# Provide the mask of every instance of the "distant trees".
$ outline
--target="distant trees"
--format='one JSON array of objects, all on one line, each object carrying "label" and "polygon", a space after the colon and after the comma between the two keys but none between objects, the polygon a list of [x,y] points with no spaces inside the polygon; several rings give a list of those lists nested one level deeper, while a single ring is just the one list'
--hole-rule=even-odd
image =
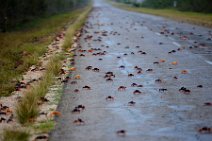
[{"label": "distant trees", "polygon": [[199,12],[212,13],[212,0],[178,0],[178,4],[177,7],[179,10],[186,11],[194,11]]},{"label": "distant trees", "polygon": [[0,31],[6,31],[8,27],[9,28],[16,26],[17,24],[24,23],[30,20],[30,19],[45,15],[49,15],[70,10],[80,6],[86,3],[89,0],[0,0]]},{"label": "distant trees", "polygon": [[178,10],[185,11],[203,12],[206,13],[212,13],[212,0],[144,0],[142,4],[138,3],[138,0],[116,0],[114,1],[126,3],[129,4],[131,4],[136,7],[142,6],[141,7],[155,8],[159,9],[160,8],[169,8],[173,7],[175,1],[176,3],[176,7]]},{"label": "distant trees", "polygon": [[156,8],[164,8],[171,7],[173,3],[173,0],[144,0],[144,1],[141,6],[145,7]]},{"label": "distant trees", "polygon": [[212,0],[148,0],[144,0],[144,1],[141,6],[145,7],[156,8],[166,8],[173,7],[173,5],[174,1],[176,1],[177,5],[177,9],[184,11],[191,11],[200,12],[211,13],[212,11]]}]

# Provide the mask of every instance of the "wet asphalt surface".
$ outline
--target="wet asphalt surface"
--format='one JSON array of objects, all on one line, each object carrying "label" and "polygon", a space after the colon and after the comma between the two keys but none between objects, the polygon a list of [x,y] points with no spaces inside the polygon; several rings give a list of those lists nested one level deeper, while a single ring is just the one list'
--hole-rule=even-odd
[{"label": "wet asphalt surface", "polygon": [[[50,141],[148,141],[212,141],[212,108],[211,104],[212,100],[212,40],[211,29],[190,25],[169,20],[159,17],[125,11],[113,7],[100,0],[94,1],[94,8],[84,28],[80,43],[81,48],[76,49],[75,66],[77,70],[70,75],[71,79],[67,83],[58,109],[63,115],[57,119],[57,126],[50,136]],[[80,80],[75,80],[75,75],[80,75]]]}]

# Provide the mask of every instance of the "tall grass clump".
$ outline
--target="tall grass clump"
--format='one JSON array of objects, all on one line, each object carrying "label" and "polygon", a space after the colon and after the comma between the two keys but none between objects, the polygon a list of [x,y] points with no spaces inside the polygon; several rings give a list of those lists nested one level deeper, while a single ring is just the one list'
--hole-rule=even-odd
[{"label": "tall grass clump", "polygon": [[27,92],[21,101],[17,106],[16,112],[18,120],[21,124],[24,124],[33,121],[33,119],[37,117],[39,111],[38,108],[38,102],[40,98],[44,97],[47,92],[48,92],[48,88],[53,84],[55,76],[57,76],[59,73],[61,66],[61,60],[57,57],[59,56],[54,56],[49,62],[47,65],[47,70],[42,79],[39,83]]},{"label": "tall grass clump", "polygon": [[38,103],[37,105],[38,98],[35,91],[37,90],[34,87],[33,90],[27,93],[26,94],[23,98],[20,103],[19,102],[16,108],[16,114],[19,122],[22,124],[33,121],[33,119],[37,116],[39,112],[38,107]]}]

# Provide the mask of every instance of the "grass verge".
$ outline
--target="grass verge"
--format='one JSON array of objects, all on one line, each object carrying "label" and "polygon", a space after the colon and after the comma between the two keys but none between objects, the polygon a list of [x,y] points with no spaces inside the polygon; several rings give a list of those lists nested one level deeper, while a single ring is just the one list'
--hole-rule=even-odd
[{"label": "grass verge", "polygon": [[54,56],[49,62],[47,66],[47,70],[44,75],[42,79],[39,83],[39,84],[35,86],[25,94],[21,101],[17,106],[16,111],[17,117],[19,122],[22,124],[33,121],[34,118],[38,115],[39,111],[38,106],[38,102],[40,98],[44,97],[48,90],[49,86],[51,86],[54,81],[55,75],[56,77],[59,73],[60,69],[62,66],[61,60],[63,59],[62,55],[56,55],[58,56]]},{"label": "grass verge", "polygon": [[[47,65],[47,69],[41,81],[26,93],[22,99],[20,103],[17,104],[16,111],[16,115],[18,120],[21,124],[28,125],[28,126],[32,125],[31,128],[36,131],[34,132],[41,133],[46,133],[53,129],[56,123],[52,120],[36,124],[37,125],[29,124],[26,123],[32,123],[37,116],[38,116],[39,112],[38,101],[39,103],[40,98],[44,97],[48,91],[48,89],[55,81],[56,77],[60,72],[60,70],[62,66],[62,62],[65,58],[64,52],[61,52],[51,58]],[[78,10],[71,14],[71,21],[70,26],[67,32],[67,36],[65,40],[65,42],[66,46],[63,46],[65,50],[65,48],[71,47],[73,37],[75,32],[80,29],[85,22],[86,18],[89,13],[91,9],[91,5],[90,5],[85,8],[85,9]],[[4,141],[26,141],[29,139],[30,135],[29,133],[23,131],[9,130],[5,130],[3,136]],[[33,64],[37,64],[38,58],[42,53],[38,55],[37,56],[37,57],[33,57],[35,61],[34,60]],[[39,45],[44,47],[52,40],[48,40],[45,45],[42,43]],[[60,26],[60,28],[58,26],[58,30],[51,30],[51,32],[56,31],[58,31],[63,26]],[[33,48],[26,48],[32,51],[33,53]],[[2,85],[0,89],[4,89],[5,91],[5,89]],[[19,73],[14,76],[18,76],[22,73]],[[66,17],[70,22],[70,17]],[[10,51],[14,53],[13,50],[8,50]],[[18,36],[16,34],[14,38]],[[2,70],[1,68],[1,72],[4,73]],[[31,64],[27,66],[31,66],[32,64]],[[2,96],[2,92],[1,94],[0,96]],[[52,39],[52,37],[49,38]],[[13,60],[8,60],[11,61]]]},{"label": "grass verge", "polygon": [[4,131],[3,136],[4,136],[3,141],[28,141],[30,136],[30,134],[24,131],[9,130],[8,129]]},{"label": "grass verge", "polygon": [[33,128],[36,132],[37,133],[47,133],[53,129],[54,129],[55,125],[55,122],[51,120],[44,122],[34,125],[33,124]]},{"label": "grass verge", "polygon": [[87,18],[85,18],[89,15],[88,14],[91,10],[92,9],[91,6],[90,7],[86,9],[84,13],[81,14],[78,18],[75,23],[71,24],[73,25],[69,27],[66,34],[65,41],[63,47],[65,49],[70,48],[73,43],[72,37],[73,38],[76,31],[80,29],[85,22]]},{"label": "grass verge", "polygon": [[0,46],[1,44],[0,59],[0,96],[7,96],[11,94],[15,89],[15,85],[17,81],[26,70],[31,66],[37,64],[39,57],[43,55],[47,50],[47,45],[49,45],[55,36],[55,33],[59,32],[63,27],[67,25],[67,23],[73,23],[78,17],[83,9],[73,11],[66,13],[60,14],[48,17],[44,19],[37,19],[27,24],[25,28],[21,28],[21,30],[17,31],[10,32],[4,33],[0,33]]},{"label": "grass verge", "polygon": [[194,24],[211,28],[212,26],[212,14],[206,14],[194,12],[184,12],[173,9],[156,9],[146,8],[138,7],[134,7],[128,4],[113,2],[110,0],[108,1],[114,6],[125,10],[137,12],[143,13],[150,14],[158,16],[162,16],[168,18],[178,21],[186,22],[189,23]]},{"label": "grass verge", "polygon": [[[39,83],[39,84],[26,93],[22,100],[17,106],[16,112],[17,116],[18,119],[21,124],[25,124],[31,122],[38,114],[39,109],[38,108],[38,102],[41,97],[44,97],[48,90],[49,86],[51,86],[53,83],[56,75],[57,76],[59,74],[62,63],[60,62],[64,59],[63,54],[64,53],[62,53],[53,57],[49,62],[47,66],[47,70],[43,78]],[[77,30],[79,30],[86,20],[86,18],[91,8],[90,4],[83,12],[79,12],[78,18],[77,18],[73,24],[71,24],[67,31],[65,40],[64,47],[65,48],[71,47],[72,41],[74,34]]]}]

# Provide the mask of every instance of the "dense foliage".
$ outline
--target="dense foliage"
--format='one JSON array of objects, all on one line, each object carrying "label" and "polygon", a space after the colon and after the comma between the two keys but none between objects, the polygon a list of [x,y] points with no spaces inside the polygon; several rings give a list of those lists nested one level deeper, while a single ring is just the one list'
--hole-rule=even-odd
[{"label": "dense foliage", "polygon": [[142,4],[143,7],[158,8],[164,8],[171,7],[173,4],[173,0],[145,0]]},{"label": "dense foliage", "polygon": [[156,9],[163,8],[173,8],[174,6],[174,2],[176,2],[176,5],[175,5],[178,10],[185,11],[191,11],[198,12],[211,13],[212,11],[212,0],[143,0],[145,1],[141,4],[142,3],[138,3],[138,0],[116,0],[117,2],[121,2],[129,4],[131,4],[136,7],[143,6],[141,7],[154,8],[158,8]]},{"label": "dense foliage", "polygon": [[176,5],[177,9],[184,11],[188,11],[203,12],[208,12],[208,13],[212,12],[212,1],[210,0],[149,0],[145,0],[142,5],[142,6],[146,7],[157,8],[166,8],[173,7],[174,5],[174,1],[176,2]]},{"label": "dense foliage", "polygon": [[178,4],[177,6],[179,10],[188,11],[194,11],[199,12],[212,13],[212,1],[210,0],[179,0]]},{"label": "dense foliage", "polygon": [[17,24],[20,24],[25,23],[29,21],[34,18],[46,15],[51,15],[56,13],[63,12],[73,9],[80,6],[84,5],[88,0],[0,0],[0,31],[5,31],[10,28],[17,26]]}]

